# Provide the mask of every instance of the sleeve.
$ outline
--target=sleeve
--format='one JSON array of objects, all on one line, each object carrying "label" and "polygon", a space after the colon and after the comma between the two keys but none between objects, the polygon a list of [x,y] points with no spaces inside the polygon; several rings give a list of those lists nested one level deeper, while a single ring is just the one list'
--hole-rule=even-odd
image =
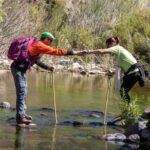
[{"label": "sleeve", "polygon": [[35,64],[44,69],[48,70],[49,68],[49,66],[44,63],[39,60],[41,59],[38,59],[35,63]]},{"label": "sleeve", "polygon": [[119,46],[118,48],[118,46],[114,46],[110,48],[107,49],[110,50],[111,53],[117,55],[118,53]]},{"label": "sleeve", "polygon": [[29,49],[29,50],[31,54],[31,55],[35,55],[46,54],[60,56],[69,55],[73,55],[73,51],[70,51],[62,49],[56,49],[44,44],[45,43],[39,42],[33,44],[32,45]]}]

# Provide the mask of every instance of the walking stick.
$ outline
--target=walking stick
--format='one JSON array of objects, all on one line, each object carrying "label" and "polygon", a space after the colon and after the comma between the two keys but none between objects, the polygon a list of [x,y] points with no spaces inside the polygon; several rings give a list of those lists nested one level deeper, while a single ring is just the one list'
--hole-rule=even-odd
[{"label": "walking stick", "polygon": [[111,78],[112,77],[108,76],[108,85],[106,97],[105,106],[104,117],[104,121],[103,122],[105,126],[106,124],[107,113],[107,109],[109,98],[110,92],[111,82]]},{"label": "walking stick", "polygon": [[57,114],[56,102],[55,93],[55,79],[54,72],[52,72],[52,84],[53,96],[53,100],[54,108],[55,120],[55,124],[57,124],[58,123]]},{"label": "walking stick", "polygon": [[[105,106],[104,117],[104,122],[103,120],[104,125],[108,124],[106,123],[107,113],[107,108],[110,95],[111,79],[111,76],[112,75],[108,74],[108,86],[106,96]],[[110,66],[109,66],[111,64],[110,59],[110,55],[109,58],[109,64],[107,67],[109,71],[110,70]]]}]

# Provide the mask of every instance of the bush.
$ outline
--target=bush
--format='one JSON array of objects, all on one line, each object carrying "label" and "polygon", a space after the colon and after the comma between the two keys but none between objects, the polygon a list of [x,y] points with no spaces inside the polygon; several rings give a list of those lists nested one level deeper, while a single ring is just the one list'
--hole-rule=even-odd
[{"label": "bush", "polygon": [[150,15],[146,15],[149,14],[150,14],[150,13],[147,9],[147,13],[143,13],[143,10],[142,12],[138,12],[133,15],[129,16],[126,16],[118,25],[117,24],[113,30],[114,34],[117,35],[118,35],[122,42],[122,46],[123,44],[129,51],[133,51],[136,55],[138,55],[140,59],[144,60],[149,63],[150,61],[150,20]]},{"label": "bush", "polygon": [[137,101],[139,100],[135,97],[131,99],[133,100],[129,103],[125,100],[122,101],[121,105],[120,109],[121,108],[122,113],[121,117],[125,119],[125,125],[128,126],[132,125],[138,120],[141,115],[141,110],[139,106],[138,104],[137,106]]}]

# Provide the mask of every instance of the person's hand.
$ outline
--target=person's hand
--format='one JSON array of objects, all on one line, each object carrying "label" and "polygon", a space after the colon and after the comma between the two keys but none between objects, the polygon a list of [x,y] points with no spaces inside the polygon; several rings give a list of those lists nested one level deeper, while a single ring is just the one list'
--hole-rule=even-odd
[{"label": "person's hand", "polygon": [[116,73],[114,71],[110,69],[110,70],[107,71],[106,75],[111,76],[112,76]]},{"label": "person's hand", "polygon": [[53,66],[49,66],[48,69],[48,71],[53,72],[54,72],[54,68],[55,69]]},{"label": "person's hand", "polygon": [[74,51],[73,54],[76,55],[81,56],[89,53],[85,50],[81,50],[83,51]]},{"label": "person's hand", "polygon": [[83,55],[83,51],[73,51],[73,55],[78,55],[79,56]]}]

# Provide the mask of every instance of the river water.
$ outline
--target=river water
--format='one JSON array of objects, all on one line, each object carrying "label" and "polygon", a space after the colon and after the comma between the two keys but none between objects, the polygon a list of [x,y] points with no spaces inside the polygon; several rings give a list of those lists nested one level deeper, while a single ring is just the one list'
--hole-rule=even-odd
[{"label": "river water", "polygon": [[[111,143],[103,141],[96,137],[103,135],[105,132],[110,133],[123,132],[122,128],[114,128],[110,126],[104,129],[104,126],[100,126],[100,123],[103,123],[106,95],[108,87],[108,79],[104,75],[92,76],[84,76],[76,74],[68,73],[55,73],[55,97],[57,108],[58,121],[58,125],[55,125],[54,109],[53,100],[53,89],[52,78],[51,74],[43,72],[31,72],[27,75],[28,81],[28,92],[27,105],[28,107],[27,112],[33,116],[33,120],[38,126],[31,128],[19,128],[14,126],[15,120],[15,110],[0,110],[0,150],[71,150],[109,150],[116,150],[120,148],[124,143]],[[11,106],[15,109],[15,94],[14,83],[10,72],[7,72],[0,75],[0,102],[6,101],[10,102]],[[120,99],[119,95],[114,92],[113,79],[111,80],[110,97],[108,104],[107,122],[113,118],[120,113]],[[131,92],[132,96],[137,97],[139,101],[138,102],[142,110],[149,105],[150,97],[150,84],[143,88],[140,88],[137,84]]]}]

